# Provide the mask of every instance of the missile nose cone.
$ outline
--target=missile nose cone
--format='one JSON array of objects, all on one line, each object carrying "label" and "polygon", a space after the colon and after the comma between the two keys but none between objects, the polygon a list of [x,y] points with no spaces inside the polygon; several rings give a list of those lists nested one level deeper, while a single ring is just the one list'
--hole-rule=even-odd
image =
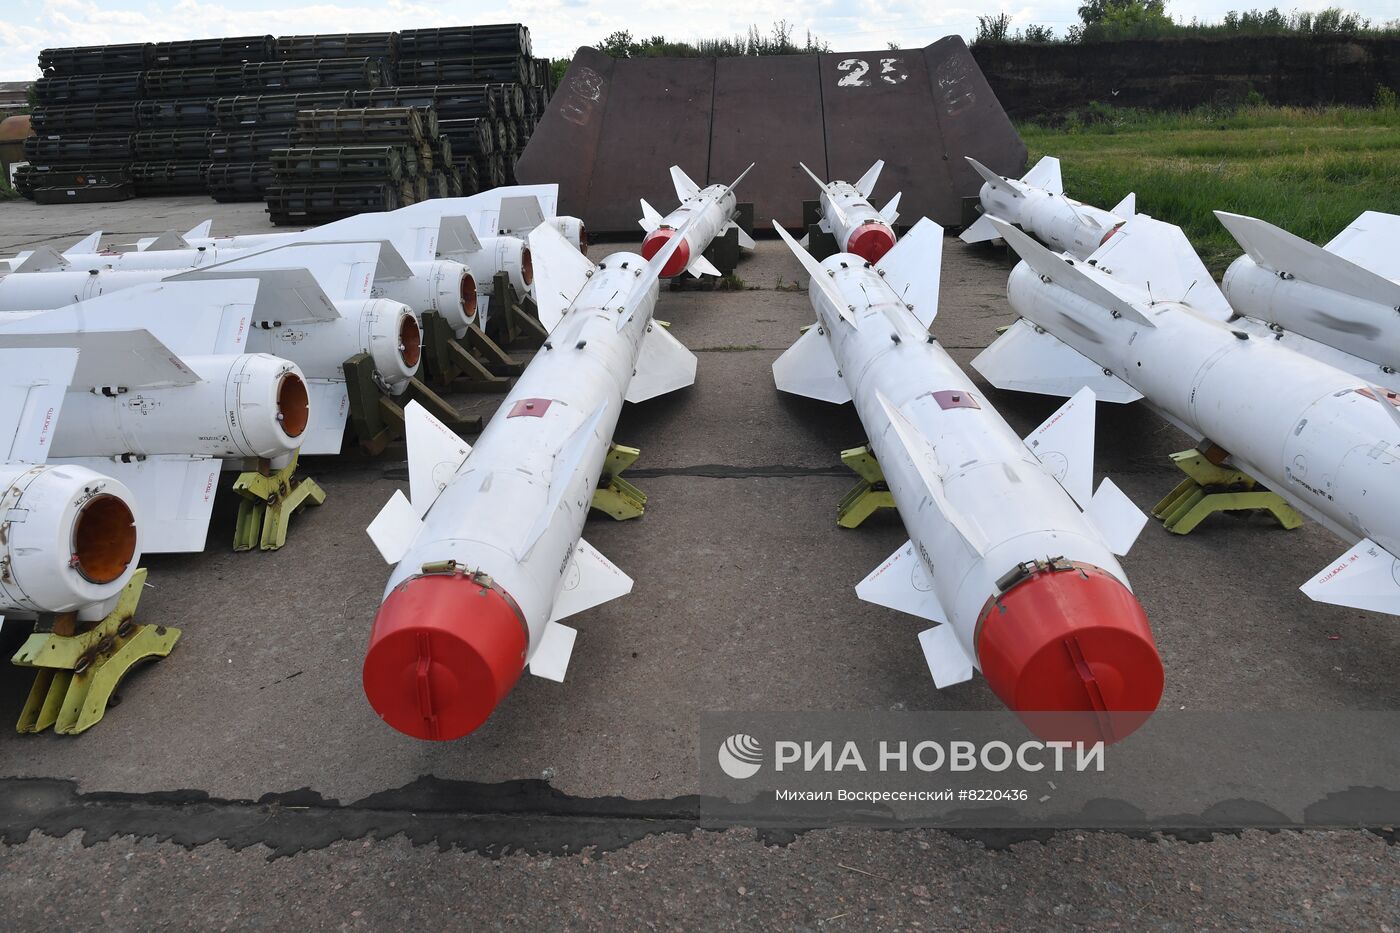
[{"label": "missile nose cone", "polygon": [[882,222],[867,222],[856,228],[849,237],[847,245],[847,252],[857,255],[871,263],[878,262],[895,244],[895,237],[891,229]]},{"label": "missile nose cone", "polygon": [[463,737],[478,728],[513,687],[523,670],[528,644],[525,627],[513,601],[502,591],[461,575],[435,574],[411,578],[392,590],[376,614],[362,672],[363,689],[370,704],[384,721],[402,733],[419,739],[448,740]]},{"label": "missile nose cone", "polygon": [[[661,277],[666,278],[674,277],[682,273],[689,266],[691,259],[689,244],[683,241],[678,246],[661,271]],[[641,252],[643,257],[648,260],[654,257],[678,231],[670,228],[658,228],[647,235],[642,245]]]},{"label": "missile nose cone", "polygon": [[1039,569],[993,602],[980,622],[977,649],[985,679],[999,697],[1044,739],[1113,743],[1127,736],[1147,719],[1160,701],[1165,675],[1145,613],[1133,594],[1111,574],[1094,566],[1080,565],[1061,570]]}]

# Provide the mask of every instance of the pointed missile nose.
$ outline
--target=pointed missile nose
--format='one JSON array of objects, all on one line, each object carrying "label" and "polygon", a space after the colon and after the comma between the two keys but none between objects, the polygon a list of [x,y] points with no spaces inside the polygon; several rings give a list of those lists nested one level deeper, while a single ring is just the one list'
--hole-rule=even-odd
[{"label": "pointed missile nose", "polygon": [[362,672],[363,689],[372,708],[386,723],[404,734],[420,739],[447,740],[463,737],[482,725],[518,680],[523,670],[528,644],[525,625],[513,600],[503,591],[464,575],[433,574],[411,578],[392,590],[376,614]]},{"label": "pointed missile nose", "polygon": [[884,223],[872,221],[862,224],[851,233],[847,245],[847,252],[857,255],[871,263],[878,262],[895,244],[894,232]]},{"label": "pointed missile nose", "polygon": [[1164,679],[1163,669],[1145,613],[1133,594],[1114,576],[1095,566],[1063,564],[1059,567],[1039,566],[992,603],[980,621],[977,649],[984,676],[996,694],[1043,739],[1113,743],[1125,737],[1145,722],[1160,701]]},{"label": "pointed missile nose", "polygon": [[[689,243],[682,241],[676,249],[661,271],[661,277],[666,278],[674,277],[682,273],[689,266],[691,259]],[[647,235],[642,245],[641,252],[643,257],[648,260],[654,257],[678,231],[671,228],[659,227]]]}]

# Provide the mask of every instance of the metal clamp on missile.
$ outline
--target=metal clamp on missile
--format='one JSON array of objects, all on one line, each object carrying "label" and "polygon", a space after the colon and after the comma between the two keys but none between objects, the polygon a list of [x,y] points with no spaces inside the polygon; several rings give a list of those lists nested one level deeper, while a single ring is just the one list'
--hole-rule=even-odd
[{"label": "metal clamp on missile", "polygon": [[1303,519],[1279,494],[1261,487],[1255,479],[1242,471],[1222,465],[1229,453],[1214,445],[1210,445],[1204,450],[1194,449],[1171,454],[1172,462],[1188,476],[1152,509],[1152,515],[1162,521],[1168,532],[1187,535],[1212,513],[1261,510],[1270,512],[1284,529],[1293,529],[1303,525]]},{"label": "metal clamp on missile", "polygon": [[360,353],[345,361],[342,368],[345,373],[350,425],[361,448],[370,455],[378,455],[391,443],[404,437],[404,405],[415,400],[447,426],[460,433],[477,433],[483,428],[480,417],[464,417],[418,378],[410,378],[404,393],[396,398],[387,397],[374,378],[374,363],[369,354]]},{"label": "metal clamp on missile", "polygon": [[324,503],[326,495],[322,487],[309,477],[296,477],[299,452],[294,452],[286,465],[275,470],[267,460],[259,460],[255,469],[242,472],[232,487],[241,498],[234,535],[234,550],[240,552],[254,549],[275,550],[284,546],[292,517],[309,505],[319,506]]},{"label": "metal clamp on missile", "polygon": [[548,329],[541,323],[535,301],[527,295],[521,295],[513,286],[507,273],[498,271],[493,280],[493,308],[498,304],[502,310],[491,315],[488,321],[491,337],[505,347],[539,347],[548,336]]},{"label": "metal clamp on missile", "polygon": [[511,377],[519,374],[523,367],[474,323],[470,324],[462,338],[456,338],[446,318],[435,312],[425,312],[421,315],[423,331],[423,364],[432,383],[439,386],[486,392],[502,392],[510,390]]},{"label": "metal clamp on missile", "polygon": [[648,495],[619,475],[637,460],[641,449],[610,443],[600,478],[591,502],[591,506],[620,521],[641,517],[644,513]]},{"label": "metal clamp on missile", "polygon": [[841,528],[857,528],[878,509],[896,507],[893,497],[886,482],[883,471],[870,447],[867,445],[841,451],[841,458],[843,463],[862,478],[841,500],[837,509],[837,523]]},{"label": "metal clamp on missile", "polygon": [[12,658],[13,665],[35,669],[35,680],[16,726],[19,733],[39,733],[51,727],[59,734],[76,734],[87,730],[102,719],[113,694],[127,673],[139,663],[168,656],[180,637],[180,629],[132,622],[148,572],[144,568],[136,570],[122,591],[112,612],[88,628],[78,622],[76,613],[41,615],[37,628]]}]

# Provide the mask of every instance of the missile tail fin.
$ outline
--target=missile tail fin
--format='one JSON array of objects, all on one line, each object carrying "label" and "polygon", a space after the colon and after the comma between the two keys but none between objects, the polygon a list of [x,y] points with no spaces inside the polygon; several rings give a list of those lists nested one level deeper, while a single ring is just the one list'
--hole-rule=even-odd
[{"label": "missile tail fin", "polygon": [[540,640],[528,662],[528,669],[531,674],[545,679],[560,683],[564,681],[575,641],[578,633],[576,629],[551,620],[546,625]]},{"label": "missile tail fin", "polygon": [[580,538],[570,558],[570,563],[562,577],[550,618],[551,624],[630,593],[635,582],[585,540]]},{"label": "missile tail fin", "polygon": [[658,228],[665,218],[644,199],[640,199],[640,205],[643,217],[638,221],[643,230],[649,233]]},{"label": "missile tail fin", "polygon": [[1393,307],[1400,307],[1400,285],[1336,253],[1315,245],[1280,228],[1252,217],[1216,211],[1216,216],[1251,258],[1259,265],[1274,272],[1357,298]]},{"label": "missile tail fin", "polygon": [[1026,447],[1060,483],[1082,509],[1088,508],[1092,495],[1096,409],[1096,396],[1091,388],[1083,387],[1051,416],[1025,438]]},{"label": "missile tail fin", "polygon": [[1021,198],[1025,196],[1018,185],[1013,183],[970,156],[965,156],[966,160],[983,179],[995,189],[1004,190],[1016,198]]},{"label": "missile tail fin", "polygon": [[[469,218],[463,215],[442,217],[439,223],[436,252],[440,255],[447,256],[459,253],[474,253],[482,250],[482,244]],[[432,259],[437,257],[430,256],[418,258]]]},{"label": "missile tail fin", "polygon": [[299,440],[301,453],[308,455],[328,454],[333,455],[339,454],[343,445],[349,406],[348,393],[345,382],[308,378],[306,382],[309,395],[309,420]]},{"label": "missile tail fin", "polygon": [[983,214],[972,224],[961,233],[959,238],[964,242],[969,244],[994,240],[1000,238],[1000,233],[992,223],[989,215]]},{"label": "missile tail fin", "polygon": [[938,313],[943,241],[943,229],[929,218],[923,218],[875,264],[875,268],[884,274],[884,280],[926,329],[930,326]]},{"label": "missile tail fin", "polygon": [[1315,601],[1400,616],[1400,558],[1366,537],[1302,586],[1302,592]]},{"label": "missile tail fin", "polygon": [[1110,551],[1116,555],[1124,556],[1131,550],[1147,521],[1147,516],[1110,479],[1104,478],[1084,512]]},{"label": "missile tail fin", "polygon": [[172,230],[163,233],[158,236],[147,246],[145,251],[179,250],[191,248],[189,244],[179,233]]},{"label": "missile tail fin", "polygon": [[824,193],[827,188],[827,183],[820,178],[809,168],[803,163],[799,161],[799,165],[802,169]]},{"label": "missile tail fin", "polygon": [[103,231],[96,230],[62,252],[66,256],[96,253],[100,248],[100,242]]},{"label": "missile tail fin", "polygon": [[842,405],[853,400],[839,369],[826,336],[819,325],[813,325],[806,330],[799,339],[772,364],[775,385],[780,391]]},{"label": "missile tail fin", "polygon": [[687,269],[693,276],[698,278],[703,275],[708,275],[718,278],[722,278],[724,274],[709,261],[703,254],[699,254],[691,262]]},{"label": "missile tail fin", "polygon": [[877,183],[885,164],[882,160],[877,160],[853,186],[864,197],[868,199],[871,195]]},{"label": "missile tail fin", "polygon": [[469,455],[471,447],[454,432],[435,417],[416,401],[412,401],[404,408],[406,441],[411,502],[416,513],[421,517],[426,514]]},{"label": "missile tail fin", "polygon": [[737,231],[737,237],[740,248],[746,251],[753,251],[756,247],[755,242],[750,234],[737,224],[731,221],[726,229],[732,228]]},{"label": "missile tail fin", "polygon": [[[39,332],[39,323],[48,315],[40,315],[14,325],[0,334],[0,348],[73,348],[79,351],[76,369],[70,384],[75,389],[85,391],[107,387],[133,388],[190,385],[200,381],[198,375],[178,357],[176,353],[146,329],[101,330],[94,329]],[[33,329],[21,332],[14,328],[31,322]]]},{"label": "missile tail fin", "polygon": [[627,402],[638,403],[694,384],[698,363],[696,356],[658,322],[652,321],[640,345],[634,376],[629,383],[625,398]]},{"label": "missile tail fin", "polygon": [[971,679],[976,668],[974,660],[963,647],[951,624],[944,624],[919,632],[919,641],[936,688],[943,689]]},{"label": "missile tail fin", "polygon": [[1400,215],[1374,211],[1365,211],[1325,246],[1326,250],[1388,279],[1400,279],[1400,251],[1395,247],[1400,241]]},{"label": "missile tail fin", "polygon": [[772,226],[797,258],[809,276],[811,285],[815,287],[843,318],[855,328],[856,322],[852,309],[835,286],[828,271],[787,233],[785,229],[775,219]]},{"label": "missile tail fin", "polygon": [[69,263],[63,256],[47,246],[39,246],[22,259],[11,270],[12,274],[18,273],[52,271],[66,269]]},{"label": "missile tail fin", "polygon": [[400,489],[396,491],[366,529],[371,541],[387,563],[396,565],[409,550],[423,523],[417,511]]},{"label": "missile tail fin", "polygon": [[528,238],[534,269],[534,295],[540,320],[545,328],[552,331],[574,300],[582,290],[596,267],[560,231],[550,224],[540,224],[531,231]]},{"label": "missile tail fin", "polygon": [[856,587],[856,594],[861,600],[916,616],[926,620],[942,623],[948,621],[948,615],[934,590],[922,560],[916,552],[912,541],[906,541],[883,562],[867,575]]},{"label": "missile tail fin", "polygon": [[209,238],[211,233],[213,220],[211,218],[203,221],[188,230],[183,236],[187,241]]},{"label": "missile tail fin", "polygon": [[1029,321],[1021,318],[971,361],[972,366],[997,388],[1070,398],[1087,385],[1099,401],[1124,404],[1141,399],[1142,395],[1118,377],[1104,373],[1103,368],[1047,332],[1039,330]]},{"label": "missile tail fin", "polygon": [[1044,156],[1021,178],[1022,182],[1030,186],[1041,188],[1057,195],[1063,195],[1063,187],[1060,161],[1056,157]]},{"label": "missile tail fin", "polygon": [[539,199],[533,195],[501,197],[499,204],[498,223],[501,232],[511,232],[518,236],[523,236],[533,231],[545,221],[545,215]]},{"label": "missile tail fin", "polygon": [[880,214],[885,223],[893,226],[899,218],[898,206],[903,192],[897,192],[884,207],[880,210]]},{"label": "missile tail fin", "polygon": [[1136,215],[1136,201],[1134,192],[1129,192],[1122,200],[1112,208],[1111,212],[1117,216],[1126,220],[1131,218]]},{"label": "missile tail fin", "polygon": [[41,464],[46,461],[53,430],[61,411],[62,404],[78,363],[79,351],[75,348],[48,348],[0,349],[0,453],[5,463],[22,462]]},{"label": "missile tail fin", "polygon": [[743,180],[752,169],[755,163],[751,163],[733,182],[728,185],[726,190],[732,192]]},{"label": "missile tail fin", "polygon": [[701,191],[700,186],[694,181],[676,164],[670,167],[670,173],[678,200],[682,202],[699,195]]}]

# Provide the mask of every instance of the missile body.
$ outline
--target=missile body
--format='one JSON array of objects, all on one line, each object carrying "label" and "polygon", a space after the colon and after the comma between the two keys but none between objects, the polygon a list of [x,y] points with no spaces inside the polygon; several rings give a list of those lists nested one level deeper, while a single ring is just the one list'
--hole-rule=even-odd
[{"label": "missile body", "polygon": [[661,271],[663,277],[674,277],[686,271],[696,277],[706,274],[718,277],[722,273],[702,256],[715,238],[726,233],[731,226],[738,231],[741,248],[754,250],[754,241],[734,223],[738,204],[733,191],[752,166],[730,185],[712,185],[702,189],[677,166],[672,166],[671,171],[680,206],[663,218],[646,200],[641,201],[643,217],[639,223],[648,232],[641,249],[642,255],[649,259],[684,226],[689,230],[686,239],[677,249],[667,267]]},{"label": "missile body", "polygon": [[1135,212],[1135,197],[1131,193],[1110,211],[1081,203],[1064,196],[1058,158],[1044,157],[1020,180],[1004,178],[970,157],[966,159],[986,181],[978,194],[985,214],[959,236],[964,242],[971,243],[995,239],[998,235],[987,216],[995,217],[1018,226],[1052,248],[1080,259],[1086,259],[1115,233]]},{"label": "missile body", "polygon": [[882,210],[877,211],[868,201],[884,165],[883,161],[877,161],[855,185],[842,181],[824,182],[803,164],[802,168],[820,188],[821,217],[820,228],[834,236],[840,251],[854,254],[870,262],[876,262],[895,245],[895,235],[892,228],[898,217],[899,194],[895,195]]},{"label": "missile body", "polygon": [[[1317,246],[1266,222],[1240,215],[1216,212],[1217,216],[1246,251],[1226,271],[1221,287],[1236,312],[1264,324],[1296,349],[1392,389],[1400,388],[1400,221],[1400,216],[1367,211],[1324,247]],[[1340,356],[1289,338],[1294,335],[1346,355]]]},{"label": "missile body", "polygon": [[623,400],[639,401],[693,382],[696,358],[652,320],[659,271],[675,244],[649,262],[632,253],[615,253],[596,268],[550,226],[531,233],[532,250],[550,257],[550,289],[540,310],[552,332],[471,449],[415,404],[409,407],[408,445],[411,501],[398,492],[368,529],[377,546],[394,567],[374,623],[363,669],[364,692],[375,711],[398,731],[423,739],[459,738],[480,726],[512,688],[527,665],[537,675],[562,681],[576,633],[558,620],[631,591],[631,580],[580,538]]},{"label": "missile body", "polygon": [[1141,398],[1186,433],[1224,448],[1231,462],[1260,480],[1299,510],[1358,546],[1302,588],[1312,599],[1400,614],[1400,486],[1400,396],[1231,324],[1231,311],[1179,229],[1139,215],[1086,264],[1069,264],[1006,224],[997,226],[1024,260],[1012,272],[1007,292],[1013,309],[1034,327],[1019,322],[973,362],[993,384],[1062,394],[1077,383],[1097,388],[1100,396],[1122,402]]},{"label": "missile body", "polygon": [[1093,395],[1083,392],[1023,442],[927,331],[937,309],[942,230],[925,219],[873,268],[850,253],[833,256],[819,264],[789,240],[811,275],[810,296],[819,321],[772,367],[779,389],[839,403],[853,400],[910,539],[856,588],[860,598],[939,622],[918,636],[938,687],[966,681],[979,668],[1002,701],[1015,712],[1093,712],[1097,736],[1112,742],[1132,731],[1158,705],[1164,673],[1147,620],[1115,556],[1128,550],[1146,519],[1108,479],[1092,497]]}]

